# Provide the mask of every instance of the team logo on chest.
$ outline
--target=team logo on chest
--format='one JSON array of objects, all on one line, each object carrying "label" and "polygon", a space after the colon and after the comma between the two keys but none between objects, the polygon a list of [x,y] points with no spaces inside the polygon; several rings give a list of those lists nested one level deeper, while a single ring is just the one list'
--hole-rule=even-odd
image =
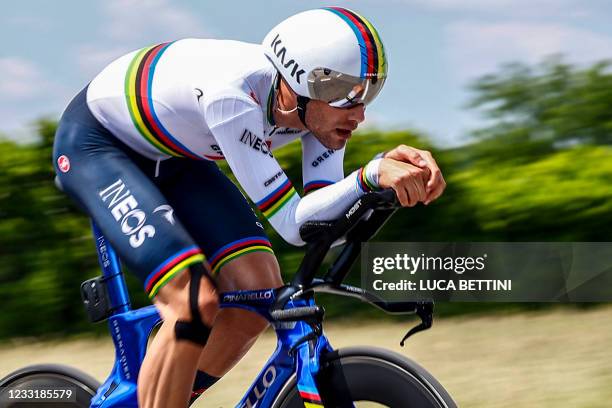
[{"label": "team logo on chest", "polygon": [[240,138],[240,142],[244,144],[249,146],[255,150],[259,151],[264,154],[273,157],[271,150],[271,141],[269,140],[265,141],[251,132],[246,128]]}]

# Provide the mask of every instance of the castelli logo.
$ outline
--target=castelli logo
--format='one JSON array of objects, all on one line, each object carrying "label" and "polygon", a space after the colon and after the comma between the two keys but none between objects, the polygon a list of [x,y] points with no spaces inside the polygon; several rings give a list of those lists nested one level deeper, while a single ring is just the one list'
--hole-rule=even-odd
[{"label": "castelli logo", "polygon": [[70,162],[67,156],[63,155],[62,155],[58,158],[57,162],[59,169],[64,173],[68,172],[70,169]]}]

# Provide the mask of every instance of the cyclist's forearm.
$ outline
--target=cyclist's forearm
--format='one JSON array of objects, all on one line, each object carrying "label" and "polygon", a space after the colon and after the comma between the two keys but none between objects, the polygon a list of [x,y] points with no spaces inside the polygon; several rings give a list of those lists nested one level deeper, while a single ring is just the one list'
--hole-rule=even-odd
[{"label": "cyclist's forearm", "polygon": [[365,193],[378,188],[378,161],[372,161],[365,166],[353,172],[342,180],[333,184],[315,191],[302,198],[296,207],[295,216],[296,223],[300,225],[309,220],[315,219],[330,220],[335,219],[345,211],[347,206],[351,205]]},{"label": "cyclist's forearm", "polygon": [[301,198],[295,195],[289,203],[282,209],[269,218],[272,225],[286,241],[294,245],[303,245],[304,243],[299,235],[299,226],[310,220],[334,220],[343,214],[347,208],[367,192],[378,188],[377,181],[378,161],[372,161],[365,166],[353,172],[345,178],[333,184],[317,190]]}]

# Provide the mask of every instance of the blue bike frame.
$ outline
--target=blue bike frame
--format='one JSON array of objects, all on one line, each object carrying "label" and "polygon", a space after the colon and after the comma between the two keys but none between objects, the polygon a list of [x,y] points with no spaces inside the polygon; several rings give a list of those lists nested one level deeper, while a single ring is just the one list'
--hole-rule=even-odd
[{"label": "blue bike frame", "polygon": [[[313,327],[303,321],[291,322],[277,322],[270,316],[269,310],[276,300],[276,289],[266,289],[264,290],[227,292],[221,295],[220,308],[242,308],[256,313],[267,319],[274,327],[278,339],[277,347],[237,407],[270,407],[281,392],[283,387],[293,374],[297,374],[297,387],[306,408],[324,407],[315,380],[320,368],[320,354],[333,350],[327,339],[321,332],[316,337],[316,342],[299,342],[307,335],[313,332]],[[115,347],[115,363],[110,375],[98,390],[91,403],[91,408],[137,407],[137,381],[140,368],[145,355],[149,338],[154,328],[162,321],[155,307],[149,306],[135,310],[131,309],[127,287],[116,253],[108,243],[97,226],[92,223],[97,252],[108,294],[112,314],[108,319],[109,328]],[[307,306],[314,306],[314,300],[296,300],[287,302],[285,309]]]}]

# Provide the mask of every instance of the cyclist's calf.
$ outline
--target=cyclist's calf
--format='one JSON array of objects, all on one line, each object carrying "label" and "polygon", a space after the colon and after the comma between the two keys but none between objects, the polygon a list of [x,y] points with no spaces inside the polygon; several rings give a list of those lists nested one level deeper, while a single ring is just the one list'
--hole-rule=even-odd
[{"label": "cyclist's calf", "polygon": [[[209,341],[203,351],[199,366],[199,369],[217,377],[221,377],[226,373],[246,354],[261,332],[267,328],[268,324],[266,320],[250,311],[236,308],[224,308],[217,315]],[[266,252],[253,252],[242,255],[225,264],[216,276],[220,292],[224,292],[240,290],[253,290],[278,287],[283,284],[278,263],[273,254]]]}]

